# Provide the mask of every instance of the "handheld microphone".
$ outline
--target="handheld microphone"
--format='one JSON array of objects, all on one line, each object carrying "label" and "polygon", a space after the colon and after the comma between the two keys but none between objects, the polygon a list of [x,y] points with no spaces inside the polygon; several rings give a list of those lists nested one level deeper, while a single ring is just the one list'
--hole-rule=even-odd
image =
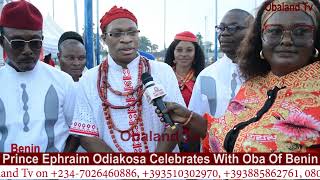
[{"label": "handheld microphone", "polygon": [[171,118],[169,114],[163,112],[166,108],[165,104],[162,99],[166,94],[163,87],[159,84],[156,84],[153,80],[152,76],[147,72],[146,72],[141,75],[141,77],[144,87],[144,95],[149,103],[151,104],[151,103],[158,108],[163,115],[163,117],[164,121],[170,125],[171,129],[175,129],[176,127]]}]

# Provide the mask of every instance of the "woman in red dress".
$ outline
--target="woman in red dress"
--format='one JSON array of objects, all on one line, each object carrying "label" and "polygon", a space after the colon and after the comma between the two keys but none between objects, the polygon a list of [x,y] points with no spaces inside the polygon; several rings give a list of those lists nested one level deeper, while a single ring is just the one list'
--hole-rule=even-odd
[{"label": "woman in red dress", "polygon": [[[204,54],[202,50],[197,41],[197,37],[192,33],[188,31],[186,31],[176,35],[174,41],[170,45],[166,53],[165,62],[170,65],[173,69],[176,75],[182,95],[187,106],[188,106],[192,93],[196,78],[200,72],[204,69],[205,63],[205,59]],[[184,140],[183,144],[180,144],[180,150],[185,152],[194,151],[199,151],[199,141],[192,142],[195,144],[195,147],[191,146],[190,142],[188,142],[190,138],[199,140],[199,137],[189,137],[191,136],[188,132],[188,128],[184,128]]]}]

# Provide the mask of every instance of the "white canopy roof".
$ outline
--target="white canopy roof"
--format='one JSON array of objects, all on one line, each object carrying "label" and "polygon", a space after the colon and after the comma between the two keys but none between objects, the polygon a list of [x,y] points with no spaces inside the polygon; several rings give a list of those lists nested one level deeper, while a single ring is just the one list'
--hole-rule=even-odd
[{"label": "white canopy roof", "polygon": [[53,19],[50,15],[47,15],[45,19],[44,20],[43,31],[44,39],[43,43],[44,55],[51,53],[54,58],[58,52],[58,41],[60,37],[64,32],[64,31]]}]

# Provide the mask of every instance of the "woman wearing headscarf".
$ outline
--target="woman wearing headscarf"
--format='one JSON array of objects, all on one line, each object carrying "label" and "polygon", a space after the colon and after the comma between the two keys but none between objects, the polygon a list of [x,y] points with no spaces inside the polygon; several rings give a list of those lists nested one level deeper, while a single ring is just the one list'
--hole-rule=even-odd
[{"label": "woman wearing headscarf", "polygon": [[[243,41],[239,53],[240,61],[240,69],[246,81],[233,101],[229,104],[228,109],[224,117],[215,120],[209,114],[205,115],[208,123],[198,115],[188,111],[175,104],[169,103],[168,110],[176,121],[184,124],[191,129],[203,135],[208,131],[203,142],[203,151],[209,152],[306,152],[319,151],[320,143],[320,66],[318,49],[320,45],[319,38],[319,13],[320,5],[318,0],[267,0],[260,8],[254,23]],[[286,8],[280,11],[269,9],[271,5]],[[301,7],[298,9],[288,9],[288,7]],[[203,128],[205,123],[209,128]]]}]

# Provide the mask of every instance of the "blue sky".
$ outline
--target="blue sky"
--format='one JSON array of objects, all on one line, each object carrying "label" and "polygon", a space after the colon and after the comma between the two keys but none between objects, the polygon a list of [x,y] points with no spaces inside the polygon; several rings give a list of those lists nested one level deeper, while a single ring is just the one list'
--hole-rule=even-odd
[{"label": "blue sky", "polygon": [[[138,25],[142,35],[148,37],[152,43],[158,44],[160,49],[163,49],[164,45],[164,38],[166,43],[167,48],[173,39],[175,34],[187,30],[196,33],[200,32],[207,41],[214,41],[215,11],[215,0],[166,0],[166,30],[164,31],[164,0],[99,0],[99,20],[103,15],[104,13],[114,5],[122,6],[128,9],[134,13],[138,20]],[[53,9],[52,7],[53,1],[55,6],[54,19],[60,26],[63,30],[76,30],[75,26],[74,7],[73,0],[29,0],[40,9],[44,16],[48,14],[53,15]],[[218,0],[218,24],[225,13],[229,10],[235,8],[243,9],[255,15],[255,4],[260,5],[264,0]],[[82,33],[82,29],[84,22],[84,0],[77,0],[78,10],[78,18],[80,33]],[[96,25],[96,0],[93,0],[93,20]]]}]

